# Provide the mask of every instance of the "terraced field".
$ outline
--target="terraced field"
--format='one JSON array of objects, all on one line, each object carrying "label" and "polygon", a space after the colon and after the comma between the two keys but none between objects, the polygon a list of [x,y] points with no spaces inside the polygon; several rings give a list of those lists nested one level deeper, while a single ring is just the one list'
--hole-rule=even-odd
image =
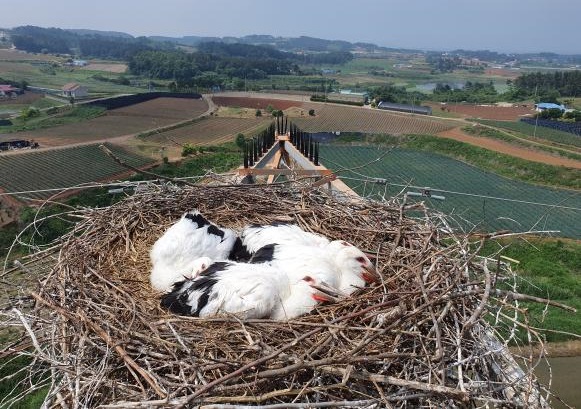
[{"label": "terraced field", "polygon": [[[359,147],[328,145],[321,145],[321,162],[330,169],[336,170],[353,168],[371,163],[363,168],[352,171],[344,171],[339,173],[348,185],[364,196],[396,195],[407,185],[431,187],[433,195],[440,195],[446,198],[442,201],[424,198],[431,207],[453,216],[460,226],[466,230],[489,231],[505,229],[521,232],[531,230],[559,230],[555,235],[581,239],[581,193],[577,191],[547,188],[505,178],[484,171],[438,154],[402,149],[396,149],[388,153],[377,162],[369,163],[386,152],[375,147]],[[361,181],[366,177],[386,179],[390,184]],[[408,191],[420,191],[411,187]]]},{"label": "terraced field", "polygon": [[[13,192],[71,187],[84,183],[106,180],[127,172],[127,169],[118,164],[99,149],[97,144],[58,149],[44,150],[36,150],[7,155],[0,155],[0,189],[9,192]],[[117,145],[107,144],[106,146],[127,163],[136,167],[141,167],[153,163],[152,159],[134,154]],[[51,196],[56,192],[40,192],[27,194],[22,196],[38,199],[43,199]]]},{"label": "terraced field", "polygon": [[313,107],[317,116],[293,118],[294,122],[302,129],[308,132],[340,131],[345,132],[380,133],[395,135],[410,134],[435,134],[454,127],[454,123],[419,115],[410,115],[398,114],[384,111],[343,106],[319,104]]},{"label": "terraced field", "polygon": [[172,143],[199,145],[207,145],[218,144],[233,140],[238,133],[244,133],[247,137],[257,133],[260,128],[270,123],[271,119],[261,118],[254,118],[250,119],[246,118],[208,117],[191,124],[175,129],[145,137],[147,141],[155,142],[163,144]]},{"label": "terraced field", "polygon": [[85,122],[71,124],[27,132],[21,132],[5,135],[0,139],[17,137],[23,139],[33,139],[44,147],[51,146],[59,146],[105,139],[132,134],[197,117],[206,111],[208,107],[204,100],[173,98],[158,98],[153,100],[118,109],[108,111],[103,115]]}]

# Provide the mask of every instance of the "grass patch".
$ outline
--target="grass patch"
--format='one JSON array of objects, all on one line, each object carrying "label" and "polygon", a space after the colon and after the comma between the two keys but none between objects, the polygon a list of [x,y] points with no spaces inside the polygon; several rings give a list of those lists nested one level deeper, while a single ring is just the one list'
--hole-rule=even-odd
[{"label": "grass patch", "polygon": [[[502,246],[506,246],[501,254],[519,261],[519,264],[513,264],[513,270],[519,275],[518,286],[518,291],[525,294],[551,299],[581,310],[581,243],[567,240],[543,239],[519,239],[511,241],[490,242],[484,247],[481,253],[487,255],[494,253]],[[577,338],[563,332],[579,334],[581,327],[581,313],[573,313],[554,307],[549,307],[545,314],[545,305],[537,303],[524,302],[520,305],[529,311],[532,320],[530,325],[548,330],[546,334],[548,342],[559,342]]]},{"label": "grass patch", "polygon": [[470,135],[474,136],[490,138],[501,140],[510,144],[526,148],[543,151],[552,154],[576,160],[581,160],[581,154],[577,154],[557,149],[551,148],[550,146],[531,143],[526,140],[513,136],[509,133],[488,127],[477,126],[467,126],[462,128],[462,131]]},{"label": "grass patch", "polygon": [[[27,379],[28,374],[25,368],[30,364],[30,359],[26,357],[20,356],[13,358],[4,358],[0,359],[0,395],[0,401],[9,396],[15,397],[25,392],[24,384],[28,385],[30,381],[38,384],[42,380],[38,377],[31,379]],[[48,385],[34,391],[30,392],[18,399],[16,403],[12,405],[0,404],[0,409],[8,408],[17,409],[22,409],[39,408],[43,402],[46,395],[49,389]]]},{"label": "grass patch", "polygon": [[[202,176],[211,170],[218,173],[225,172],[239,166],[241,162],[241,153],[232,149],[230,146],[210,146],[208,147],[203,147],[203,152],[179,162],[171,163],[165,163],[157,167],[150,170],[150,171],[163,176],[175,178],[193,176]],[[142,180],[142,175],[137,175],[137,178]]]},{"label": "grass patch", "polygon": [[10,126],[0,127],[1,132],[11,133],[15,132],[49,128],[68,124],[86,121],[99,116],[105,113],[106,109],[99,107],[84,106],[76,106],[71,109],[61,113],[51,115],[49,110],[46,112],[41,112],[37,115],[26,119],[22,117],[13,120],[13,125]]},{"label": "grass patch", "polygon": [[416,135],[408,138],[403,142],[403,146],[412,149],[434,152],[454,158],[491,172],[510,178],[532,183],[558,187],[581,189],[581,170],[574,169],[534,162],[491,151],[458,141],[426,135]]},{"label": "grass patch", "polygon": [[573,146],[581,149],[581,138],[572,134],[540,126],[536,127],[536,133],[534,126],[523,122],[499,121],[475,119],[474,121],[490,126],[508,130],[523,135],[524,137],[541,139],[563,145]]}]

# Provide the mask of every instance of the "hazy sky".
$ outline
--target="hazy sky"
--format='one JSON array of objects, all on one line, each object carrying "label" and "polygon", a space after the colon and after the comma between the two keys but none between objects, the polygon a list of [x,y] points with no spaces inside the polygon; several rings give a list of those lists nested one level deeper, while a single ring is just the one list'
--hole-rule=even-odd
[{"label": "hazy sky", "polygon": [[133,35],[155,35],[178,36],[191,35],[214,36],[239,36],[251,34],[269,34],[277,36],[311,36],[320,38],[370,42],[385,46],[445,50],[460,48],[476,50],[483,49],[506,52],[531,52],[546,51],[581,54],[581,0],[330,0],[292,0],[288,1],[260,0],[6,0],[0,0],[0,27],[13,27],[21,25],[67,28],[85,28],[126,32]]}]

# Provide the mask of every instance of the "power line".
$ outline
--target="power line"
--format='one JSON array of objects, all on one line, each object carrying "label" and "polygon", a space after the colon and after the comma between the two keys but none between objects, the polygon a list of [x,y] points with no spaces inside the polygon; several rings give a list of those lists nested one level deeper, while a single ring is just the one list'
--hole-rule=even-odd
[{"label": "power line", "polygon": [[[60,192],[64,192],[72,190],[81,190],[86,189],[118,186],[129,187],[139,186],[138,185],[161,181],[161,179],[151,179],[153,180],[135,181],[123,181],[107,183],[91,182],[83,184],[66,187],[53,188],[32,190],[11,192],[0,192],[0,196],[14,196],[38,193]],[[202,179],[208,175],[196,176],[172,178],[177,181],[184,180]]]},{"label": "power line", "polygon": [[[544,203],[508,198],[464,192],[460,192],[430,187],[430,191],[435,191],[443,193],[474,197],[486,199],[491,199],[503,201],[527,204],[556,208],[572,210],[581,211],[581,208]],[[362,182],[367,182],[391,185],[399,187],[418,189],[426,189],[426,186],[419,186],[407,184],[402,184],[389,182],[388,179],[368,177],[363,174],[364,178],[358,178],[343,176],[340,177],[343,179],[352,180]],[[571,197],[581,194],[581,192],[577,193],[573,193]]]}]

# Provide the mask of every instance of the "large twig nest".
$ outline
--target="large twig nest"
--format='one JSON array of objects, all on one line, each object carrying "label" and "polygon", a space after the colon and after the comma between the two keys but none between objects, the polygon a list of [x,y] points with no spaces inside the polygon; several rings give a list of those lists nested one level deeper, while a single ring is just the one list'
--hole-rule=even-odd
[{"label": "large twig nest", "polygon": [[[442,217],[428,214],[422,205],[341,200],[322,191],[306,193],[294,186],[254,187],[201,187],[153,186],[109,208],[80,211],[81,220],[59,245],[57,262],[34,295],[36,307],[25,316],[15,310],[15,318],[28,325],[27,335],[39,341],[33,355],[49,369],[52,381],[47,402],[61,407],[150,407],[236,404],[240,405],[329,406],[455,407],[492,405],[521,406],[545,406],[532,374],[520,371],[489,322],[519,324],[508,292],[495,289],[513,278],[509,268],[494,261],[494,273],[490,274],[485,260],[476,257],[466,238],[452,235]],[[306,229],[336,239],[346,239],[376,257],[384,285],[366,289],[339,303],[321,307],[311,314],[288,322],[261,320],[240,321],[235,315],[204,319],[171,315],[159,307],[159,296],[149,286],[149,249],[158,237],[186,211],[196,207],[213,222],[238,230],[248,223],[266,223],[276,220],[292,221]]]}]

